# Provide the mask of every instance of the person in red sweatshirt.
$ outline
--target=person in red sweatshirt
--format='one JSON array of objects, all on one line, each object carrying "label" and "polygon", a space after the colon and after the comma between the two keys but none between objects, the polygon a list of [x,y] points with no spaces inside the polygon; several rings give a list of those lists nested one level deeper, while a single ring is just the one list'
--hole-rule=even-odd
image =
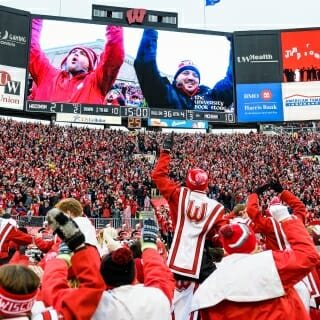
[{"label": "person in red sweatshirt", "polygon": [[40,101],[44,101],[95,104],[105,104],[105,98],[108,92],[112,87],[117,77],[124,60],[123,28],[120,26],[106,26],[106,42],[104,50],[99,58],[94,50],[88,47],[79,46],[73,47],[61,63],[61,70],[52,65],[41,48],[40,43],[41,34],[43,23],[43,19],[34,18],[32,21],[32,28],[29,70],[34,83],[31,95],[29,99]]},{"label": "person in red sweatshirt", "polygon": [[[51,306],[66,319],[86,320],[85,319],[99,320],[103,318],[122,319],[126,318],[156,320],[160,318],[166,320],[171,320],[171,305],[174,288],[174,280],[172,274],[158,253],[156,245],[157,227],[155,220],[151,219],[144,220],[142,251],[144,279],[144,284],[136,284],[135,265],[132,254],[129,248],[121,247],[108,254],[100,262],[100,257],[94,246],[85,243],[85,236],[80,230],[75,221],[66,216],[63,212],[53,208],[48,214],[48,220],[49,224],[68,246],[73,253],[70,260],[70,255],[63,254],[54,259],[47,262],[42,280],[41,296],[46,306]],[[68,269],[70,263],[80,283],[79,288],[70,288],[67,283]]]}]

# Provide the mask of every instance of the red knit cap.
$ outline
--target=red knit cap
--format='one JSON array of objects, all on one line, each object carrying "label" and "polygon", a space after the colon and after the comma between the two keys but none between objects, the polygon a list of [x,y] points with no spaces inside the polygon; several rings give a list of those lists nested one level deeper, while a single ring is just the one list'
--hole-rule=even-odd
[{"label": "red knit cap", "polygon": [[179,74],[185,70],[190,70],[196,73],[200,83],[200,74],[199,70],[196,65],[195,65],[193,61],[189,60],[184,60],[180,62],[178,66],[178,70],[177,70],[175,75],[174,76],[174,81],[175,81]]},{"label": "red knit cap", "polygon": [[225,250],[228,254],[237,253],[252,253],[256,247],[258,242],[255,235],[253,231],[249,226],[244,223],[232,223],[234,224],[229,224],[222,227],[219,231],[220,238],[222,243]]},{"label": "red knit cap", "polygon": [[83,51],[84,51],[89,61],[88,72],[89,72],[95,69],[98,61],[98,57],[94,50],[88,47],[79,46],[75,46],[77,47],[72,48],[61,62],[61,68],[65,64],[68,57],[74,49],[79,49]]}]

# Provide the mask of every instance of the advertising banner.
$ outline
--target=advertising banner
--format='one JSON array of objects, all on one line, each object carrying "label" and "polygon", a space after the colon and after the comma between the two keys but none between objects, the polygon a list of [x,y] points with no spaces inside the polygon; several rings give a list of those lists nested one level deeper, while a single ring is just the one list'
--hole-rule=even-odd
[{"label": "advertising banner", "polygon": [[0,107],[23,110],[25,98],[26,84],[26,71],[28,64],[28,51],[30,27],[30,17],[29,13],[0,6],[0,90]]}]

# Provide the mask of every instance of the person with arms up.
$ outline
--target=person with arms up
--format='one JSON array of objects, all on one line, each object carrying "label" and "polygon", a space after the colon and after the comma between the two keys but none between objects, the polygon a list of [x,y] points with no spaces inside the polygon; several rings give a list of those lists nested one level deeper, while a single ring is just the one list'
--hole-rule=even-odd
[{"label": "person with arms up", "polygon": [[[278,178],[272,178],[269,182],[257,188],[248,196],[247,205],[247,212],[252,221],[253,221],[252,226],[255,233],[260,233],[265,239],[265,250],[285,250],[291,247],[290,245],[280,223],[274,217],[274,213],[277,213],[278,210],[282,211],[284,204],[290,208],[292,216],[300,220],[305,225],[307,213],[306,207],[302,201],[290,191],[283,187]],[[295,287],[306,308],[312,319],[317,319],[319,313],[320,293],[320,282],[319,275],[320,259],[317,266],[301,281],[296,284]],[[276,193],[269,203],[268,209],[270,216],[263,215],[259,203],[259,196],[269,189]]]},{"label": "person with arms up", "polygon": [[207,197],[206,191],[208,187],[208,175],[204,170],[197,168],[190,168],[187,173],[186,178],[186,186],[182,187],[169,178],[169,169],[171,158],[172,149],[174,144],[174,138],[173,133],[164,140],[159,158],[151,175],[153,181],[162,195],[168,202],[174,230],[174,235],[167,259],[169,267],[174,274],[176,281],[176,286],[173,304],[173,314],[175,320],[197,319],[197,311],[193,314],[189,315],[192,297],[198,286],[208,275],[214,271],[215,265],[212,258],[209,253],[209,248],[213,246],[211,241],[218,231],[221,226],[228,222],[224,217],[225,211],[223,205],[214,200]]},{"label": "person with arms up", "polygon": [[254,231],[247,225],[243,223],[234,223],[222,227],[219,232],[224,249],[228,255],[223,258],[215,271],[200,285],[193,298],[191,310],[200,310],[201,320],[229,320],[233,319],[242,320],[272,320],[276,319],[305,320],[311,319],[306,309],[294,286],[300,281],[315,267],[319,260],[319,256],[302,222],[290,214],[287,207],[283,206],[274,212],[273,217],[280,223],[291,249],[283,250],[269,250],[261,251]]},{"label": "person with arms up", "polygon": [[123,319],[141,320],[139,319],[158,320],[171,320],[171,308],[175,284],[173,276],[171,272],[157,251],[157,241],[158,227],[154,218],[148,218],[143,221],[143,225],[141,241],[141,246],[143,266],[143,283],[137,283],[137,272],[135,263],[132,252],[127,246],[116,247],[103,258],[100,268],[100,272],[106,284],[106,289],[94,314],[91,320],[110,319],[118,320]]},{"label": "person with arms up", "polygon": [[[103,279],[99,272],[101,260],[99,253],[93,245],[86,243],[85,235],[74,220],[59,209],[53,208],[48,213],[47,220],[54,233],[58,235],[62,242],[56,257],[46,262],[42,279],[41,289],[39,294],[43,302],[45,307],[52,307],[59,316],[55,318],[84,320],[91,319],[102,296],[105,286]],[[69,276],[71,266],[74,275],[77,279],[79,283],[79,287],[71,288],[68,282]]]},{"label": "person with arms up", "polygon": [[80,201],[74,198],[70,197],[71,198],[65,198],[60,200],[55,206],[55,207],[63,212],[75,221],[85,236],[85,240],[86,244],[93,246],[99,251],[99,246],[98,244],[96,228],[95,227],[89,218],[85,215],[83,211],[83,207]]},{"label": "person with arms up", "polygon": [[119,71],[124,61],[123,27],[119,26],[106,25],[106,42],[104,50],[99,57],[94,50],[88,47],[78,46],[73,47],[61,63],[61,69],[58,69],[51,64],[41,48],[40,43],[41,33],[43,26],[43,20],[35,18],[32,21],[32,32],[30,50],[30,58],[29,71],[35,84],[32,94],[32,100],[72,103],[101,104],[105,104],[105,98],[108,92],[112,87],[117,77]]},{"label": "person with arms up", "polygon": [[176,72],[172,84],[169,79],[161,75],[157,63],[157,53],[158,31],[151,29],[145,29],[143,33],[136,57],[134,61],[134,66],[143,95],[150,107],[174,109],[187,109],[203,111],[212,111],[225,112],[231,109],[233,104],[233,87],[232,64],[232,51],[230,47],[229,64],[225,78],[219,81],[211,88],[207,86],[200,84],[200,72],[195,64],[190,60],[185,60],[180,63]]}]

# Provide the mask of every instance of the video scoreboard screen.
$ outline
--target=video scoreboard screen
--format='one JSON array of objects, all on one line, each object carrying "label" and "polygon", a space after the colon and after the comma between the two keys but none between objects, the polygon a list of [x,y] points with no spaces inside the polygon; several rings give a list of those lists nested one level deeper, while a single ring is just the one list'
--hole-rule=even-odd
[{"label": "video scoreboard screen", "polygon": [[[228,123],[235,123],[235,110],[233,100],[233,79],[232,40],[228,33],[218,33],[177,28],[173,16],[154,21],[155,14],[146,12],[147,23],[134,23],[134,13],[125,12],[121,15],[117,10],[115,17],[122,17],[119,21],[107,17],[111,15],[106,10],[106,17],[101,17],[103,12],[95,10],[99,17],[93,21],[43,16],[32,16],[32,28],[29,57],[29,84],[25,111],[61,114],[58,119],[70,119],[70,115],[79,115],[73,119],[86,119],[103,123],[121,123],[121,118],[202,120],[211,122]],[[83,56],[88,59],[83,63]],[[118,59],[122,54],[124,59]]]}]

